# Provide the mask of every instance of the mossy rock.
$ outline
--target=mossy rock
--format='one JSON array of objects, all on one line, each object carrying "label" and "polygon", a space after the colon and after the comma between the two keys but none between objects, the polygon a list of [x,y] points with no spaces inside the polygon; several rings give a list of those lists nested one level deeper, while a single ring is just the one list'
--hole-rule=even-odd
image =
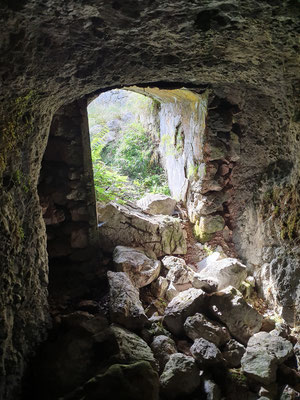
[{"label": "mossy rock", "polygon": [[197,240],[201,242],[202,243],[204,243],[208,241],[212,238],[213,234],[217,232],[222,230],[224,228],[225,224],[223,217],[219,215],[216,215],[212,216],[201,216],[198,222],[197,220],[194,226],[194,234]]},{"label": "mossy rock", "polygon": [[106,372],[98,375],[91,379],[81,388],[72,394],[64,398],[66,400],[73,400],[78,398],[83,398],[86,400],[110,400],[114,399],[123,400],[138,400],[142,399],[147,400],[158,400],[159,390],[159,379],[158,374],[154,371],[149,363],[145,361],[141,361],[131,365],[115,364],[108,368]]}]

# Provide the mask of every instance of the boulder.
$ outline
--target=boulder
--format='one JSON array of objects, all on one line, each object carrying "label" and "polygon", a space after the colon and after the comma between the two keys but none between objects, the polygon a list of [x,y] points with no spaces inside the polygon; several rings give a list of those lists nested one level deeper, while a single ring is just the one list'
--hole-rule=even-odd
[{"label": "boulder", "polygon": [[271,333],[265,332],[260,332],[253,335],[249,340],[246,350],[246,352],[242,358],[241,363],[243,372],[248,376],[261,383],[267,385],[276,381],[276,377],[277,367],[290,357],[293,353],[293,345],[287,340],[279,336],[272,335]]},{"label": "boulder", "polygon": [[139,298],[139,291],[133,285],[127,274],[123,272],[116,272],[108,271],[107,274],[110,288],[109,309],[111,321],[124,326],[129,329],[135,330],[138,329],[142,329],[148,320],[146,316],[141,302]]},{"label": "boulder", "polygon": [[176,336],[178,336],[184,333],[183,325],[187,317],[193,315],[202,308],[206,297],[206,293],[200,289],[191,288],[178,294],[177,296],[173,298],[166,308],[164,322],[168,330]]},{"label": "boulder", "polygon": [[232,339],[228,341],[223,349],[222,354],[223,358],[226,360],[227,364],[230,368],[235,368],[240,366],[241,362],[241,360],[246,350],[244,346],[235,340],[233,339]]},{"label": "boulder", "polygon": [[199,375],[200,371],[193,358],[180,353],[176,353],[171,355],[169,360],[165,366],[164,370],[160,378],[161,390],[163,394],[168,399],[181,399],[185,395],[191,394],[200,384],[200,377]]},{"label": "boulder", "polygon": [[215,344],[203,338],[200,338],[195,340],[193,345],[191,346],[190,350],[193,356],[196,360],[201,366],[209,366],[218,364],[222,364],[224,361],[222,354]]},{"label": "boulder", "polygon": [[111,202],[100,208],[98,206],[98,221],[102,224],[99,228],[100,243],[102,248],[108,251],[112,251],[117,245],[140,247],[148,251],[153,251],[156,256],[162,256],[168,254],[185,254],[187,250],[186,241],[181,227],[180,220],[169,216],[159,215],[153,216],[145,214],[140,209],[127,205],[122,205]]},{"label": "boulder", "polygon": [[130,365],[115,364],[111,366],[102,374],[97,375],[88,381],[81,387],[72,393],[66,396],[61,400],[77,400],[80,398],[87,400],[101,399],[102,400],[111,400],[115,399],[122,400],[141,400],[141,393],[143,393],[143,400],[159,400],[159,378],[157,372],[154,371],[149,363],[145,361],[141,361]]},{"label": "boulder", "polygon": [[[193,280],[194,272],[192,268],[188,267],[183,259],[177,257],[167,256],[162,261],[163,265],[169,270],[166,276],[166,279],[174,284],[175,288],[179,291],[183,289],[185,290],[192,287],[191,283]],[[185,286],[188,285],[188,287]]]},{"label": "boulder", "polygon": [[197,239],[202,243],[204,243],[211,239],[214,233],[221,231],[224,227],[225,226],[225,222],[222,216],[220,215],[209,215],[207,216],[201,216],[194,226],[194,233]]},{"label": "boulder", "polygon": [[164,298],[166,294],[167,288],[168,290],[169,283],[167,279],[161,276],[159,276],[157,280],[151,283],[151,292],[155,297],[160,298]]},{"label": "boulder", "polygon": [[145,286],[149,284],[153,281],[159,276],[161,265],[160,261],[150,258],[146,256],[143,250],[122,246],[117,246],[113,253],[113,260],[117,271],[121,271],[127,273],[127,274],[133,283],[135,287],[140,288]]},{"label": "boulder", "polygon": [[263,317],[245,301],[240,292],[230,285],[229,287],[219,292],[209,295],[209,309],[211,313],[223,323],[226,325],[231,335],[244,345],[246,345],[250,337],[259,331],[262,325]]},{"label": "boulder", "polygon": [[121,363],[133,363],[144,360],[149,362],[154,369],[157,369],[157,363],[152,352],[150,348],[144,340],[140,337],[134,333],[126,329],[116,325],[112,323],[111,329],[116,340],[118,347],[118,352],[113,358],[116,362]]},{"label": "boulder", "polygon": [[206,267],[208,267],[214,262],[222,258],[220,252],[214,251],[214,252],[206,257],[196,264],[197,268],[197,272],[199,272]]},{"label": "boulder", "polygon": [[168,301],[170,301],[178,295],[179,293],[172,282],[170,282],[168,288],[167,288],[165,296]]},{"label": "boulder", "polygon": [[232,286],[238,289],[243,281],[246,279],[247,275],[246,267],[235,258],[226,258],[212,262],[206,267],[199,272],[199,277],[204,278],[211,278],[218,281],[218,290],[222,290],[228,286]]},{"label": "boulder", "polygon": [[203,390],[206,396],[206,399],[209,400],[221,400],[221,392],[218,386],[213,380],[204,378],[206,379],[203,380]]},{"label": "boulder", "polygon": [[210,320],[202,314],[196,312],[196,314],[187,318],[184,324],[184,329],[187,335],[190,339],[194,340],[198,338],[203,338],[213,343],[218,347],[223,345],[225,343],[230,340],[230,335],[226,327],[222,326],[217,322]]},{"label": "boulder", "polygon": [[176,345],[174,341],[169,337],[164,335],[160,335],[155,337],[150,347],[152,349],[154,356],[158,362],[160,367],[160,370],[163,370],[171,355],[177,353]]},{"label": "boulder", "polygon": [[173,215],[176,204],[176,200],[166,195],[160,194],[149,194],[137,201],[137,206],[141,208],[143,211],[153,215],[157,215],[161,214],[166,215]]},{"label": "boulder", "polygon": [[204,278],[198,273],[194,273],[193,278],[192,285],[194,288],[201,289],[208,293],[216,292],[218,289],[218,281],[215,279],[208,277],[209,278]]}]

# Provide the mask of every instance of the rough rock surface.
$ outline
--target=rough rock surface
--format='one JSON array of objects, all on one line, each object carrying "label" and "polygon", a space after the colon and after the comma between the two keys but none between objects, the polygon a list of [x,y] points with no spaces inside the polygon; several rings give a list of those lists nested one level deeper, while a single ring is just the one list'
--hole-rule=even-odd
[{"label": "rough rock surface", "polygon": [[138,361],[145,361],[149,362],[154,369],[157,369],[157,363],[150,348],[144,340],[134,333],[128,330],[116,325],[112,325],[111,329],[116,339],[118,346],[118,354],[114,357],[117,362],[124,363],[134,363]]},{"label": "rough rock surface", "polygon": [[166,254],[185,254],[187,250],[186,243],[179,220],[171,217],[162,215],[152,216],[145,214],[139,209],[114,203],[110,203],[98,210],[98,218],[103,224],[99,230],[102,249],[111,250],[118,245],[141,247],[146,250],[153,251],[158,257]]},{"label": "rough rock surface", "polygon": [[199,289],[192,288],[178,294],[177,296],[173,298],[166,308],[164,322],[168,330],[175,335],[179,335],[184,333],[183,326],[185,321],[187,317],[193,315],[202,308],[206,297],[206,293]]},{"label": "rough rock surface", "polygon": [[222,364],[224,362],[222,354],[215,344],[203,338],[196,338],[190,350],[193,356],[196,360],[202,367],[214,365],[218,364]]},{"label": "rough rock surface", "polygon": [[159,276],[157,280],[151,283],[151,291],[154,296],[158,298],[164,298],[166,294],[167,288],[168,290],[169,283],[167,279],[161,276]]},{"label": "rough rock surface", "polygon": [[200,384],[200,378],[199,373],[200,371],[196,364],[195,360],[193,358],[180,353],[175,354],[171,355],[169,360],[165,366],[164,370],[160,378],[160,383],[163,394],[168,398],[172,399],[181,398],[181,396],[192,393]]},{"label": "rough rock surface", "polygon": [[171,256],[167,256],[162,259],[163,266],[168,269],[168,274],[167,272],[166,279],[171,282],[172,282],[176,289],[180,291],[180,289],[187,289],[192,286],[191,283],[193,280],[194,275],[194,271],[188,266],[186,264],[184,260],[180,258]]},{"label": "rough rock surface", "polygon": [[171,198],[171,197],[161,194],[149,194],[137,201],[137,206],[141,208],[143,211],[153,215],[157,215],[161,214],[166,215],[172,215],[174,211],[176,204],[176,200]]},{"label": "rough rock surface", "polygon": [[117,271],[122,271],[128,274],[129,277],[133,283],[138,289],[149,284],[157,278],[160,272],[160,268],[161,264],[160,261],[147,257],[143,251],[143,250],[122,246],[118,246],[114,249],[113,256],[113,260]]},{"label": "rough rock surface", "polygon": [[241,362],[244,373],[255,380],[264,384],[270,384],[275,382],[277,367],[286,360],[293,354],[293,345],[287,340],[279,336],[275,336],[267,332],[259,332],[252,336],[249,340],[246,350],[246,352],[242,358]]},{"label": "rough rock surface", "polygon": [[234,368],[239,367],[241,363],[241,360],[246,350],[244,346],[235,340],[233,339],[232,339],[228,341],[223,349],[222,354],[223,357],[226,361],[229,367]]},{"label": "rough rock surface", "polygon": [[244,344],[246,344],[251,336],[259,331],[261,327],[263,318],[257,311],[247,304],[240,293],[234,287],[229,287],[221,291],[210,295],[209,302],[211,311],[219,320],[225,324],[232,335],[239,341]]},{"label": "rough rock surface", "polygon": [[227,329],[223,326],[217,322],[209,320],[205,315],[198,313],[194,315],[189,317],[185,320],[184,327],[186,334],[190,339],[194,340],[198,338],[203,338],[213,343],[218,347],[221,346],[230,340],[230,335]]},{"label": "rough rock surface", "polygon": [[85,383],[84,386],[80,387],[74,392],[63,398],[62,400],[74,400],[78,399],[78,395],[87,400],[92,400],[96,398],[100,398],[103,400],[119,399],[120,400],[140,400],[141,391],[143,394],[143,399],[148,400],[159,400],[159,378],[157,373],[153,370],[148,362],[144,361],[141,361],[130,365],[115,364],[110,367],[102,374],[97,375]]},{"label": "rough rock surface", "polygon": [[177,353],[177,349],[175,343],[170,337],[162,335],[157,335],[154,339],[150,346],[153,352],[154,356],[158,361],[159,362],[160,370],[163,370],[171,355]]},{"label": "rough rock surface", "polygon": [[[298,14],[297,3],[293,1],[264,1],[245,0],[239,3],[223,1],[185,2],[178,0],[162,2],[95,2],[46,0],[2,1],[0,30],[1,42],[1,133],[0,145],[1,151],[1,212],[1,316],[1,336],[3,340],[1,347],[1,396],[15,399],[19,391],[20,380],[28,358],[44,336],[48,320],[47,292],[48,276],[46,238],[37,192],[37,184],[42,156],[46,146],[51,118],[59,107],[100,89],[137,83],[157,82],[160,87],[192,86],[202,90],[207,83],[217,96],[209,100],[208,135],[225,136],[232,131],[240,137],[241,157],[231,168],[230,184],[234,190],[234,195],[228,205],[234,228],[233,237],[238,252],[257,273],[258,285],[292,324],[299,308],[299,251],[294,243],[297,239],[297,224],[287,224],[293,221],[299,206],[296,195],[299,191],[299,138],[298,97],[295,91],[298,78],[298,49],[297,36]],[[222,191],[222,183],[216,165],[206,171],[212,170],[210,186]],[[228,109],[234,111],[234,121],[226,119]],[[195,174],[200,175],[201,167],[200,162]],[[290,202],[286,196],[295,195]],[[35,95],[28,100],[31,91]]]},{"label": "rough rock surface", "polygon": [[218,281],[218,290],[222,290],[228,286],[232,286],[238,289],[247,276],[246,267],[240,262],[236,259],[232,258],[224,258],[226,259],[219,260],[209,263],[210,264],[199,272],[199,277],[204,278],[209,278],[214,279]]},{"label": "rough rock surface", "polygon": [[134,287],[127,274],[123,272],[116,272],[108,271],[107,275],[108,277],[110,289],[110,294],[109,305],[110,317],[112,321],[133,330],[138,329],[142,329],[147,321],[142,304],[139,298],[139,291]]},{"label": "rough rock surface", "polygon": [[193,280],[192,283],[193,287],[198,288],[196,289],[201,289],[209,293],[214,292],[216,292],[218,289],[218,284],[219,284],[217,280],[213,278],[209,277],[202,277],[199,273],[195,273],[193,276]]}]

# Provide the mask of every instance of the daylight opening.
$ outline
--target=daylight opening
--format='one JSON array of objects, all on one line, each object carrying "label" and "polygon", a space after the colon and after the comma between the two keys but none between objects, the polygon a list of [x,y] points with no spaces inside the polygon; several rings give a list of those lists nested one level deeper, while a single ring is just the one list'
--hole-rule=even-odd
[{"label": "daylight opening", "polygon": [[95,187],[97,201],[104,203],[111,201],[122,203],[129,201],[135,201],[147,194],[154,193],[170,194],[165,170],[162,164],[159,152],[160,128],[158,114],[160,107],[160,102],[144,95],[125,90],[116,89],[103,93],[90,103],[88,107],[88,114]]}]

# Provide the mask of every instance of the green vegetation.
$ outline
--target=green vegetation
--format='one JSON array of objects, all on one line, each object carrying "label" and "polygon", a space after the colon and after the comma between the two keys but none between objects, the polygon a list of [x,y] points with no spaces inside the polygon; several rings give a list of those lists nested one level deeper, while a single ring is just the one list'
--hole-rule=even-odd
[{"label": "green vegetation", "polygon": [[[147,193],[160,193],[169,194],[169,190],[167,184],[165,174],[162,168],[159,164],[156,148],[153,138],[144,128],[138,117],[133,115],[150,112],[151,100],[139,95],[129,96],[129,100],[123,107],[117,104],[109,105],[105,107],[93,106],[92,110],[89,109],[89,119],[92,143],[92,155],[95,185],[97,200],[105,203],[111,201],[123,202],[129,200],[134,200],[143,196]],[[119,131],[113,140],[106,140],[109,133],[108,123],[113,120],[118,120]],[[122,118],[125,113],[131,113],[131,118],[124,122]],[[138,100],[132,101],[137,96]]]}]

